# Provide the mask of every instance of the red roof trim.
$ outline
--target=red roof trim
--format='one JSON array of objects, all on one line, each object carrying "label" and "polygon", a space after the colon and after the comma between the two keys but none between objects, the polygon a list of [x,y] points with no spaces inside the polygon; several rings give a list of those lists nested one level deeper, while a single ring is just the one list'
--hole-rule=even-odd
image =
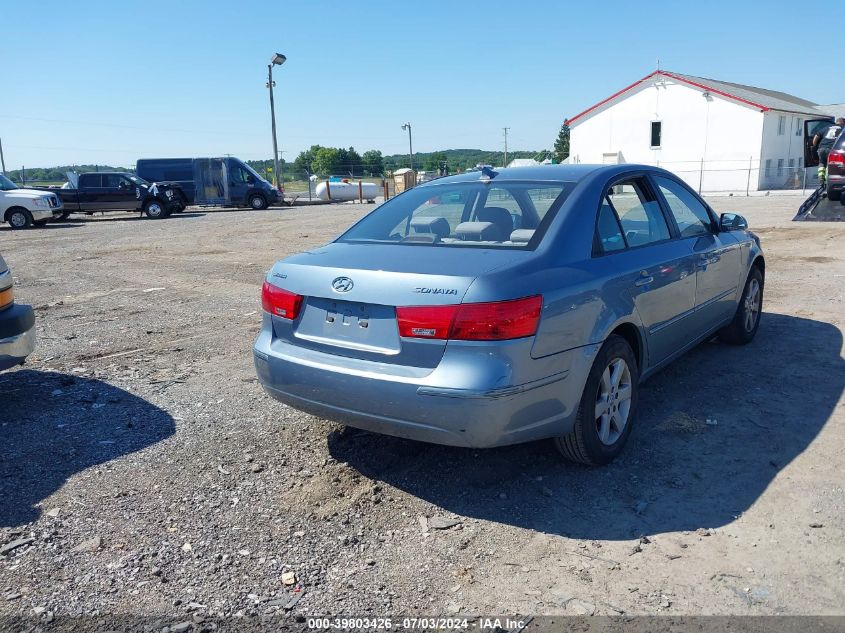
[{"label": "red roof trim", "polygon": [[662,75],[693,86],[754,107],[760,109],[763,113],[771,109],[762,105],[710,87],[664,71],[657,70],[617,92],[587,109],[564,121],[565,125],[570,125],[575,121],[600,107],[626,92],[636,87],[656,75]]}]

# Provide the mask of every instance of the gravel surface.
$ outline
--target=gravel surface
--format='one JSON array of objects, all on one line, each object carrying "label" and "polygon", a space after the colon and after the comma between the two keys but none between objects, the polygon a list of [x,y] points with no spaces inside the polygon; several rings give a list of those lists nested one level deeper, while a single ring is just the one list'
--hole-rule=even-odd
[{"label": "gravel surface", "polygon": [[843,337],[844,224],[790,224],[799,198],[713,198],[715,208],[745,213],[767,252],[766,310],[756,342],[744,348],[705,343],[649,381],[641,390],[640,415],[623,458],[605,468],[589,469],[565,463],[548,442],[484,451],[440,447],[369,434],[300,413],[268,398],[256,382],[250,348],[260,322],[260,286],[264,273],[279,258],[327,241],[373,206],[348,204],[260,211],[200,211],[155,222],[115,213],[22,232],[0,228],[0,249],[15,273],[18,300],[36,306],[39,347],[26,366],[0,374],[0,616],[145,615],[187,630],[203,618],[274,615],[287,623],[318,614],[381,616],[391,614],[845,614],[845,437]]}]

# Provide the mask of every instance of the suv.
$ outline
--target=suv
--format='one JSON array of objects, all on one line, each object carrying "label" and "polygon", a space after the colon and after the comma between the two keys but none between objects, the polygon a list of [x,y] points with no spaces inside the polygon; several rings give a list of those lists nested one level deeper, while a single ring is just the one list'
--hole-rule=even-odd
[{"label": "suv", "polygon": [[842,199],[842,192],[845,187],[845,128],[843,128],[843,132],[841,132],[832,147],[828,156],[827,173],[827,195],[829,200],[839,200],[845,205],[845,199]]},{"label": "suv", "polygon": [[14,303],[13,280],[11,272],[0,254],[0,371],[4,370],[24,362],[26,358],[35,349],[35,320],[33,308],[28,305]]},{"label": "suv", "polygon": [[63,212],[63,203],[58,195],[40,190],[21,188],[0,173],[0,221],[8,222],[12,229],[24,229],[35,225],[40,226],[55,217],[61,217]]}]

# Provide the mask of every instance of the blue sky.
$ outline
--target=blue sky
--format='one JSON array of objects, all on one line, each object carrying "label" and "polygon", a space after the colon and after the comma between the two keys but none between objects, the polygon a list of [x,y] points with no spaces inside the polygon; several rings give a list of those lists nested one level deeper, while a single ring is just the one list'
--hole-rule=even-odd
[{"label": "blue sky", "polygon": [[373,0],[358,3],[159,0],[113,2],[40,0],[37,10],[25,3],[3,3],[0,45],[0,131],[8,169],[86,163],[132,165],[139,157],[232,154],[247,160],[272,157],[266,66],[273,51],[284,52],[289,61],[275,72],[279,145],[287,161],[312,144],[383,150],[384,154],[407,152],[407,138],[400,125],[412,122],[415,151],[455,148],[502,149],[502,126],[510,127],[510,149],[550,148],[564,118],[573,115],[655,69],[657,58],[664,69],[785,91],[821,103],[844,102],[835,55],[816,52],[831,49],[819,40],[823,26],[814,21],[814,36],[806,33],[806,12],[789,2],[767,2],[764,11],[757,3],[715,0],[707,3],[502,1],[448,2],[405,2]]}]

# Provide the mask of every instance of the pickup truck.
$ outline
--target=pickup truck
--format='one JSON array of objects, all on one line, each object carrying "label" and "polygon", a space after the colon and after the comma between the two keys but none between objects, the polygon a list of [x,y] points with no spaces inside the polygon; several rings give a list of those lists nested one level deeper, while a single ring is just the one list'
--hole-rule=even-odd
[{"label": "pickup truck", "polygon": [[51,219],[61,217],[63,210],[63,205],[59,196],[54,193],[48,193],[41,190],[21,188],[0,173],[0,221],[8,222],[12,229],[25,229],[34,225],[41,226]]},{"label": "pickup truck", "polygon": [[172,184],[159,184],[151,183],[130,173],[118,172],[93,172],[79,174],[75,189],[69,183],[65,187],[48,189],[62,198],[64,208],[60,218],[65,219],[72,213],[84,213],[90,215],[99,211],[130,211],[143,212],[148,218],[157,219],[167,217],[172,213],[184,210],[186,204],[180,186]]},{"label": "pickup truck", "polygon": [[13,281],[11,272],[0,253],[0,371],[22,364],[35,348],[35,320],[33,308],[28,305],[16,303],[14,298]]}]

